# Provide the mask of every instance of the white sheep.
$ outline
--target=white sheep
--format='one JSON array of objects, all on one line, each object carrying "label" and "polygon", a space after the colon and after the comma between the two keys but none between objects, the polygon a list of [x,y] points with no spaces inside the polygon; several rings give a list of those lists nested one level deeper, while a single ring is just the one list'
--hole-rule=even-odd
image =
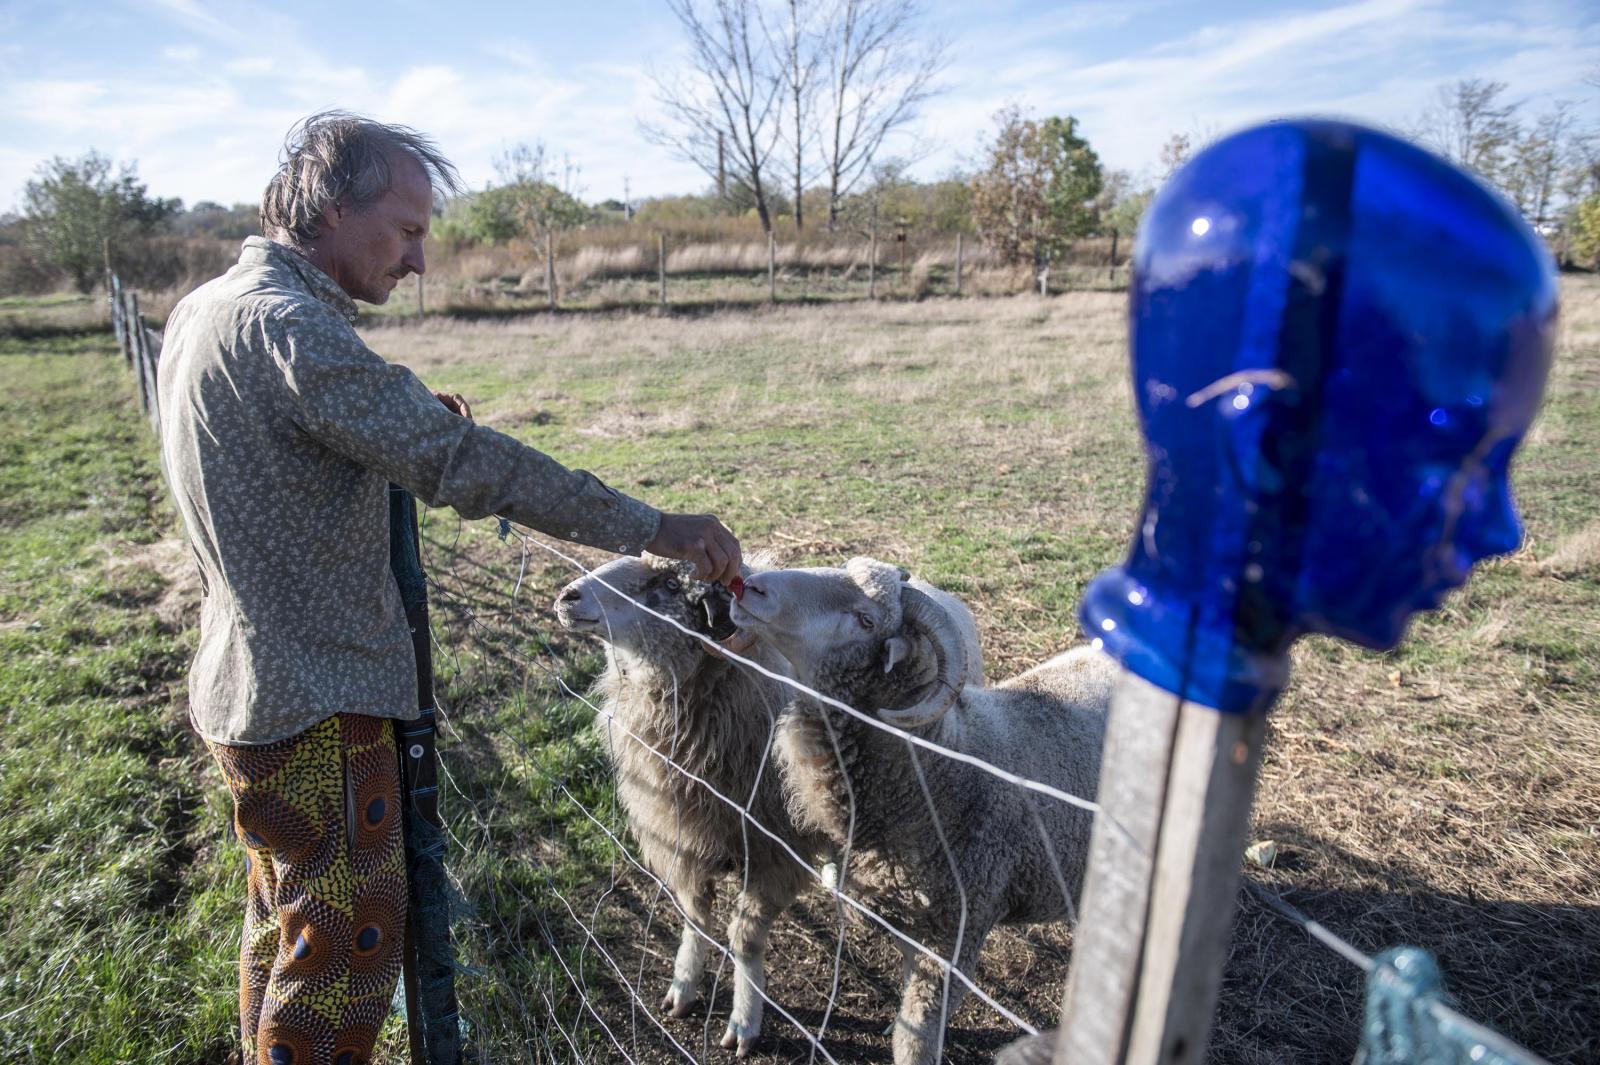
[{"label": "white sheep", "polygon": [[[762,1021],[765,953],[770,926],[815,875],[771,837],[746,822],[741,812],[671,765],[663,757],[748,809],[751,816],[809,862],[824,853],[827,841],[816,831],[797,829],[788,814],[777,770],[768,764],[776,719],[787,697],[777,682],[710,652],[703,643],[636,606],[634,600],[702,635],[719,641],[734,632],[727,613],[732,595],[720,586],[695,580],[691,564],[650,557],[617,559],[566,586],[554,604],[560,622],[569,630],[594,632],[607,643],[607,665],[596,685],[605,709],[626,732],[612,729],[609,746],[620,802],[644,865],[670,887],[687,916],[663,1008],[680,1017],[696,1005],[709,949],[702,933],[709,928],[717,881],[731,873],[742,877],[727,934],[734,961],[733,1005],[722,1043],[744,1058],[758,1038]],[[769,669],[787,675],[788,667],[772,648],[757,646],[745,653]]]},{"label": "white sheep", "polygon": [[[1071,913],[1085,872],[1092,822],[1088,812],[1017,787],[974,766],[912,746],[907,740],[808,696],[796,696],[780,725],[778,748],[797,822],[823,831],[839,849],[845,890],[860,889],[887,920],[973,976],[983,941],[995,923],[1051,922]],[[797,680],[825,696],[875,715],[945,748],[973,755],[1002,769],[1086,799],[1096,792],[1104,724],[1116,670],[1108,657],[1084,647],[1070,651],[995,688],[968,684],[967,639],[944,608],[907,583],[900,568],[858,557],[841,569],[776,570],[752,576],[731,620],[788,658]],[[895,1065],[930,1065],[941,1057],[944,1018],[958,1006],[966,985],[952,978],[945,1004],[941,965],[903,944],[905,986],[893,1033]]]}]

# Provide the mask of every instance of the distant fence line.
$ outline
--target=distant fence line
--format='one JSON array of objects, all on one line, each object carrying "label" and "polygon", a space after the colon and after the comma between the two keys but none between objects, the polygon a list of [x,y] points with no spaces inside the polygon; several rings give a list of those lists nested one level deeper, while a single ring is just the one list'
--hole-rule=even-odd
[{"label": "distant fence line", "polygon": [[[1045,295],[1081,287],[1102,288],[1126,276],[1128,243],[1114,233],[1078,241],[1056,256],[1021,264],[1005,261],[989,246],[967,234],[931,237],[898,227],[872,227],[845,235],[800,234],[696,235],[644,228],[543,233],[503,245],[452,245],[429,255],[448,285],[463,286],[468,299],[508,300],[530,309],[571,309],[592,304],[596,294],[584,290],[608,282],[633,282],[637,286],[621,298],[599,294],[602,304],[666,308],[682,301],[682,286],[709,278],[750,284],[732,303],[777,303],[793,298],[797,279],[803,290],[798,299],[922,298],[1011,293],[1027,288]],[[438,296],[439,281],[417,277],[413,311],[423,315],[429,305],[446,313],[452,298]],[[707,302],[703,292],[690,298],[693,303]],[[851,285],[851,295],[841,293],[840,283]]]},{"label": "distant fence line", "polygon": [[135,374],[141,410],[146,414],[152,431],[159,434],[160,426],[159,400],[157,390],[157,373],[162,345],[159,334],[153,335],[140,312],[138,295],[125,288],[120,277],[108,268],[106,274],[112,327],[125,362]]}]

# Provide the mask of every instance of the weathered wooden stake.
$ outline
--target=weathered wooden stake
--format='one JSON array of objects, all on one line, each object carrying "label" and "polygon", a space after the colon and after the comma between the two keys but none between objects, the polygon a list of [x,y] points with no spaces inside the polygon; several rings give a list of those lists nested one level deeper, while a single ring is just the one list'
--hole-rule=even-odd
[{"label": "weathered wooden stake", "polygon": [[422,274],[418,273],[416,279],[417,301],[417,315],[419,319],[425,316],[424,279]]},{"label": "weathered wooden stake", "polygon": [[1156,857],[1144,952],[1128,1056],[1129,1063],[1195,1063],[1204,1061],[1235,909],[1265,726],[1265,714],[1229,714],[1188,703],[1180,711]]},{"label": "weathered wooden stake", "polygon": [[954,294],[959,298],[962,294],[963,248],[963,234],[957,232],[956,239],[954,285]]},{"label": "weathered wooden stake", "polygon": [[658,236],[659,301],[662,308],[666,308],[668,304],[667,285],[667,264],[664,232]]},{"label": "weathered wooden stake", "polygon": [[869,291],[869,299],[876,299],[875,276],[878,238],[877,231],[877,206],[875,201],[871,207],[870,245],[868,269]]},{"label": "weathered wooden stake", "polygon": [[557,310],[557,297],[554,252],[553,232],[546,232],[546,245],[545,268],[549,311]]},{"label": "weathered wooden stake", "polygon": [[1141,950],[1172,749],[1182,700],[1131,673],[1123,672],[1110,709],[1098,797],[1103,812],[1096,820],[1074,945],[1061,1033],[1056,1045],[1055,1065],[1111,1065],[1121,1061],[1133,1012],[1140,970]]},{"label": "weathered wooden stake", "polygon": [[153,398],[149,392],[149,379],[146,371],[145,352],[141,334],[143,330],[137,294],[131,292],[128,297],[130,303],[128,325],[133,366],[139,383],[139,394],[141,410],[149,415],[152,408]]},{"label": "weathered wooden stake", "polygon": [[1119,229],[1113,228],[1111,232],[1112,239],[1109,260],[1109,266],[1108,279],[1114,280],[1118,245]]},{"label": "weathered wooden stake", "polygon": [[775,248],[775,234],[769,231],[768,256],[769,302],[776,302]]}]

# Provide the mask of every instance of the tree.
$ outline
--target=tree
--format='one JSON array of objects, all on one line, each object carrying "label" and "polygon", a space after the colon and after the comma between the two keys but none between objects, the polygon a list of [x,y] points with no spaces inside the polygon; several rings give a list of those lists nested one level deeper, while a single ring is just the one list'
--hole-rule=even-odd
[{"label": "tree", "polygon": [[797,231],[804,227],[804,192],[808,177],[807,150],[816,135],[810,124],[814,113],[823,31],[818,25],[818,15],[822,5],[815,0],[787,0],[787,17],[778,36],[769,33],[769,47],[777,54],[788,107],[783,126],[792,161],[791,168],[795,223]]},{"label": "tree", "polygon": [[938,38],[922,38],[917,24],[921,14],[918,0],[837,0],[824,37],[826,88],[819,115],[821,148],[829,195],[829,229],[837,224],[840,206],[862,176],[870,172],[874,161],[887,138],[912,120],[921,104],[935,94],[934,79],[946,64],[946,45]]},{"label": "tree", "polygon": [[771,231],[771,213],[768,202],[768,165],[781,133],[784,80],[769,49],[756,40],[756,0],[667,0],[689,40],[691,55],[689,69],[671,77],[655,76],[657,98],[667,112],[667,125],[641,124],[647,140],[666,146],[701,169],[721,186],[726,161],[731,153],[733,182],[751,197],[764,230]]},{"label": "tree", "polygon": [[481,202],[480,212],[501,219],[514,231],[508,235],[545,236],[554,231],[579,226],[587,220],[589,212],[577,197],[577,170],[569,160],[563,159],[561,175],[556,175],[544,143],[536,142],[531,145],[520,143],[506,150],[493,161],[502,183],[474,199]]},{"label": "tree", "polygon": [[1160,150],[1158,184],[1164,183],[1179,169],[1186,163],[1193,153],[1193,139],[1188,133],[1172,133]]},{"label": "tree", "polygon": [[1505,102],[1500,98],[1508,86],[1500,81],[1471,78],[1440,87],[1435,103],[1424,111],[1416,131],[1420,139],[1451,161],[1471,169],[1491,183],[1501,183],[1507,153],[1519,132],[1515,116],[1517,104]]},{"label": "tree", "polygon": [[1500,176],[1502,189],[1526,219],[1542,231],[1552,223],[1553,206],[1572,152],[1571,138],[1574,125],[1570,104],[1558,101],[1550,110],[1538,118],[1532,127],[1517,132],[1509,143]]},{"label": "tree", "polygon": [[113,163],[93,150],[76,161],[57,157],[41,165],[24,189],[24,213],[30,241],[42,256],[68,274],[80,292],[89,292],[110,255],[113,265],[133,252],[127,245],[165,228],[172,216],[182,210],[181,200],[151,198],[137,176],[135,163],[122,165],[113,177]]},{"label": "tree", "polygon": [[1072,240],[1090,234],[1097,225],[1095,202],[1102,189],[1103,176],[1098,157],[1078,131],[1075,117],[1051,117],[1038,122],[1024,117],[1015,106],[998,112],[996,138],[988,150],[987,167],[973,179],[974,220],[981,235],[1008,261],[1016,263],[1032,261],[1037,273]]},{"label": "tree", "polygon": [[1600,193],[1596,193],[1575,206],[1572,213],[1570,250],[1575,260],[1588,264],[1593,268],[1600,269]]}]

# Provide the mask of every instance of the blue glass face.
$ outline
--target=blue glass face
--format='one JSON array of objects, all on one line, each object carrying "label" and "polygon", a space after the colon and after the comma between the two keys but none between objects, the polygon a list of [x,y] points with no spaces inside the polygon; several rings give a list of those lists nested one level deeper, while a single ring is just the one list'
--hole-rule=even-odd
[{"label": "blue glass face", "polygon": [[1436,606],[1480,559],[1514,549],[1521,537],[1507,479],[1511,456],[1537,411],[1548,369],[1557,307],[1554,270],[1540,242],[1509,206],[1456,168],[1386,134],[1342,123],[1299,121],[1260,126],[1219,142],[1176,174],[1151,205],[1135,250],[1130,312],[1135,394],[1149,455],[1147,498],[1128,560],[1092,582],[1082,611],[1086,627],[1137,674],[1196,701],[1236,712],[1263,705],[1283,686],[1288,643],[1304,632],[1324,632],[1376,648],[1394,646],[1413,612]]}]

